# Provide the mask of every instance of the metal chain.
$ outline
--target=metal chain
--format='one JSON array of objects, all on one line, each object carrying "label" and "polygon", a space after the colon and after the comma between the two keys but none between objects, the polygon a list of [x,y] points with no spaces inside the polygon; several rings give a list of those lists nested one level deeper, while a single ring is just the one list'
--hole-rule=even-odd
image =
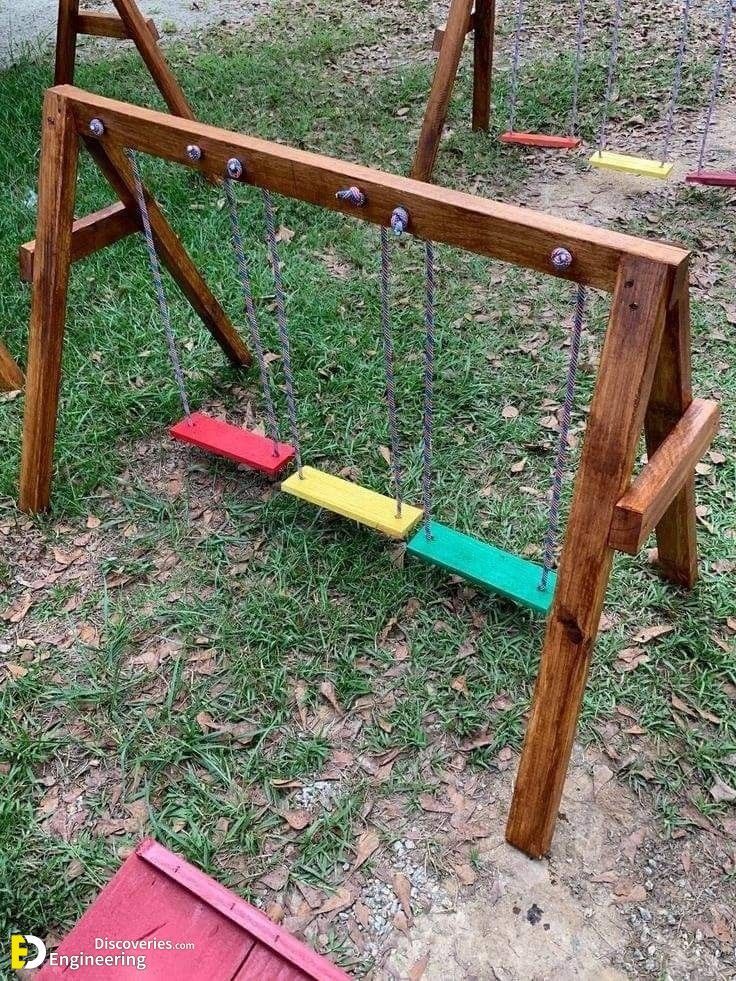
[{"label": "metal chain", "polygon": [[612,30],[611,48],[604,97],[604,105],[598,139],[598,154],[602,153],[605,148],[605,135],[610,111],[610,107],[613,84],[618,57],[618,52],[623,0],[615,0],[614,19]]},{"label": "metal chain", "polygon": [[244,250],[241,226],[233,181],[228,177],[224,177],[223,185],[230,218],[232,243],[238,270],[246,318],[259,369],[260,381],[263,396],[268,432],[273,444],[273,456],[279,456],[279,443],[278,428],[263,345],[254,304],[250,274]]},{"label": "metal chain", "polygon": [[582,61],[583,45],[585,26],[585,8],[586,0],[579,0],[578,19],[577,23],[575,56],[573,89],[571,113],[571,135],[576,136],[578,124],[579,104],[579,91]]},{"label": "metal chain", "polygon": [[428,239],[425,243],[425,334],[423,432],[423,471],[422,484],[424,519],[424,529],[427,540],[431,540],[432,485],[433,418],[434,363],[435,355],[435,284],[434,245]]},{"label": "metal chain", "polygon": [[284,291],[277,245],[273,203],[269,190],[263,189],[262,194],[267,243],[274,284],[277,322],[286,387],[287,408],[290,426],[291,441],[295,451],[295,460],[299,477],[303,480],[301,449],[299,438],[296,401]]},{"label": "metal chain", "polygon": [[666,163],[668,159],[673,131],[674,117],[679,97],[681,86],[684,57],[689,29],[689,20],[691,0],[683,0],[680,35],[673,79],[665,125],[665,130],[660,158],[662,163]]},{"label": "metal chain", "polygon": [[403,487],[397,415],[395,376],[395,360],[390,317],[390,248],[387,227],[381,226],[380,234],[380,318],[383,343],[386,393],[391,451],[391,465],[396,504],[396,516],[401,518]]},{"label": "metal chain", "polygon": [[570,343],[570,351],[560,429],[553,475],[553,480],[547,527],[543,547],[543,567],[538,588],[541,592],[546,592],[550,573],[552,569],[559,530],[559,522],[562,488],[566,460],[568,452],[568,439],[573,409],[586,301],[586,289],[582,284],[577,287]]},{"label": "metal chain", "polygon": [[707,140],[721,80],[724,57],[730,32],[733,12],[735,4],[732,0],[726,0],[726,11],[724,21],[724,26],[721,38],[718,57],[714,72],[710,98],[704,126],[698,161],[698,172],[702,171],[705,155]]},{"label": "metal chain", "polygon": [[515,31],[513,48],[511,70],[511,86],[509,130],[513,132],[515,127],[518,94],[520,49],[521,37],[524,18],[524,0],[517,0],[517,7],[515,25]]},{"label": "metal chain", "polygon": [[191,415],[184,376],[171,322],[170,311],[163,285],[160,266],[151,225],[149,212],[139,168],[136,156],[132,150],[126,148],[125,153],[130,163],[134,181],[136,200],[141,217],[144,235],[148,253],[150,268],[158,303],[161,318],[164,328],[169,356],[178,388],[180,400],[186,417]]}]

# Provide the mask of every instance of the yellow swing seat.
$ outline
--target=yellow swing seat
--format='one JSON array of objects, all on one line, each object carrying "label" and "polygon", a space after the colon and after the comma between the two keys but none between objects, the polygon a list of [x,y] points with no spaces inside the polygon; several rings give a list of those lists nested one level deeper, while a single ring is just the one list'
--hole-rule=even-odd
[{"label": "yellow swing seat", "polygon": [[392,498],[309,466],[303,466],[301,475],[296,471],[280,485],[283,491],[305,501],[377,530],[394,539],[406,539],[422,518],[422,509],[403,503],[399,517],[396,512],[396,501]]},{"label": "yellow swing seat", "polygon": [[630,155],[606,151],[596,151],[589,159],[590,164],[594,167],[635,174],[641,176],[665,179],[669,176],[673,168],[673,164],[656,160]]}]

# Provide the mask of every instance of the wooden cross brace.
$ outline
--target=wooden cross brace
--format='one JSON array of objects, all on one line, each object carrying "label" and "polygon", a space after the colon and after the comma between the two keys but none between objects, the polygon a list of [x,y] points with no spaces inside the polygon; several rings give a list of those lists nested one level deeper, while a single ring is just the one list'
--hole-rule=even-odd
[{"label": "wooden cross brace", "polygon": [[[690,588],[698,577],[693,467],[716,431],[718,404],[693,399],[691,390],[688,252],[671,245],[627,236],[397,176],[100,97],[66,85],[49,90],[45,98],[36,253],[34,267],[20,499],[23,510],[40,511],[49,505],[68,279],[73,256],[81,254],[85,232],[72,222],[80,135],[126,207],[130,208],[131,181],[123,146],[185,165],[215,179],[224,175],[230,157],[242,162],[242,182],[386,227],[397,204],[408,210],[411,234],[608,291],[613,299],[577,475],[552,606],[549,613],[537,684],[507,827],[507,840],[535,858],[549,851],[615,549],[635,553],[655,527],[662,574],[679,585]],[[209,313],[212,331],[230,355],[246,360],[245,353],[213,308],[209,292],[149,195],[152,220],[164,260],[204,317]],[[633,482],[634,458],[643,429],[650,459]],[[335,194],[352,185],[363,190],[366,204],[358,209]],[[550,256],[558,246],[570,250],[574,259],[568,270],[556,270]],[[201,159],[193,163],[185,150],[190,143],[201,147]],[[91,120],[101,120],[103,132],[92,135]]]}]

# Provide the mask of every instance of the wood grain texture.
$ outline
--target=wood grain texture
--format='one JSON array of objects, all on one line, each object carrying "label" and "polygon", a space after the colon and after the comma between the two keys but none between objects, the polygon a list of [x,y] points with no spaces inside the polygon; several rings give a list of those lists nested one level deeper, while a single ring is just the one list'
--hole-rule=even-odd
[{"label": "wood grain texture", "polygon": [[79,6],[79,0],[59,0],[57,22],[54,79],[54,85],[69,84],[73,83],[75,66],[77,33],[75,25]]},{"label": "wood grain texture", "polygon": [[78,156],[78,136],[68,102],[52,89],[46,93],[43,106],[43,123],[38,191],[38,216],[35,264],[30,318],[23,442],[20,483],[20,506],[24,511],[38,512],[48,508],[52,474],[65,322]]},{"label": "wood grain texture", "polygon": [[[139,230],[140,220],[137,210],[131,209],[121,202],[117,202],[73,222],[70,261],[75,262]],[[19,253],[20,276],[22,281],[32,282],[36,243],[34,239],[20,246]]]},{"label": "wood grain texture", "polygon": [[[568,221],[528,209],[505,204],[285,146],[108,99],[71,87],[58,90],[71,100],[81,133],[88,134],[89,120],[96,116],[103,118],[108,132],[101,142],[131,147],[212,175],[223,176],[228,158],[239,157],[245,165],[244,181],[286,196],[387,226],[393,208],[402,203],[409,210],[411,234],[610,291],[613,289],[622,256],[638,256],[676,269],[686,261],[688,253],[674,246]],[[337,189],[357,184],[366,194],[366,205],[358,210],[335,198]],[[575,258],[569,270],[556,273],[549,257],[555,246],[566,246]],[[203,148],[203,159],[196,165],[186,156],[186,145],[196,143]]]},{"label": "wood grain texture", "polygon": [[[647,451],[650,458],[672,431],[692,402],[690,306],[688,265],[681,268],[667,318],[645,421],[645,432]],[[664,577],[685,588],[692,588],[698,577],[698,560],[695,503],[695,480],[692,474],[658,523],[656,530],[659,570]]]},{"label": "wood grain texture", "polygon": [[473,72],[473,92],[472,127],[474,131],[488,131],[490,123],[494,40],[495,30],[495,0],[476,0],[475,13],[472,18],[474,51]]},{"label": "wood grain texture", "polygon": [[[78,34],[124,40],[130,40],[131,36],[124,22],[119,16],[112,14],[85,12],[79,12],[75,19],[75,29]],[[144,21],[149,32],[155,40],[159,40],[159,33],[153,20],[147,17]]]},{"label": "wood grain texture", "polygon": [[692,479],[694,467],[712,441],[719,425],[720,409],[718,402],[698,399],[692,402],[682,417],[658,447],[632,485],[617,503],[609,537],[610,547],[633,555],[639,551],[650,534],[686,483]]},{"label": "wood grain texture", "polygon": [[431,178],[454,85],[473,6],[473,0],[451,0],[443,41],[439,53],[417,147],[410,172],[412,179],[428,182]]},{"label": "wood grain texture", "polygon": [[[432,50],[437,53],[441,50],[442,45],[444,38],[447,25],[445,23],[435,28],[433,39]],[[475,14],[473,13],[469,16],[466,34],[474,30],[475,22]]]},{"label": "wood grain texture", "polygon": [[622,262],[601,357],[598,379],[593,396],[557,580],[556,592],[548,620],[539,673],[506,831],[507,840],[534,858],[543,856],[550,848],[613,556],[608,537],[615,505],[628,485],[654,374],[673,280],[666,268],[631,257]]},{"label": "wood grain texture", "polygon": [[23,388],[24,380],[23,373],[18,365],[2,342],[0,342],[0,391],[16,391]]},{"label": "wood grain texture", "polygon": [[172,72],[155,38],[149,29],[146,20],[133,0],[112,0],[117,12],[123,23],[129,37],[134,41],[140,55],[171,112],[178,116],[188,119],[194,119],[194,114],[180,84]]},{"label": "wood grain texture", "polygon": [[[231,362],[236,365],[247,366],[252,360],[247,346],[214,296],[150,193],[146,188],[145,193],[153,232],[160,260],[166,267],[205,325]],[[137,206],[134,196],[134,183],[128,160],[122,150],[108,142],[104,146],[92,140],[86,140],[87,147],[106,178],[126,207],[137,212]]]}]

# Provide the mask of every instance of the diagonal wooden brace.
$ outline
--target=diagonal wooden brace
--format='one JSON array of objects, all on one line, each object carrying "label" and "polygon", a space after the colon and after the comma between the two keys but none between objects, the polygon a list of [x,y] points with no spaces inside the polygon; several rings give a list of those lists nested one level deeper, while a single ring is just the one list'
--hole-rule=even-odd
[{"label": "diagonal wooden brace", "polygon": [[0,341],[0,391],[15,391],[22,388],[24,383],[24,377],[21,370],[4,345]]},{"label": "diagonal wooden brace", "polygon": [[675,427],[657,449],[628,490],[616,505],[608,541],[612,548],[633,555],[637,553],[692,475],[695,465],[711,442],[718,428],[721,407],[715,401],[695,399]]}]

